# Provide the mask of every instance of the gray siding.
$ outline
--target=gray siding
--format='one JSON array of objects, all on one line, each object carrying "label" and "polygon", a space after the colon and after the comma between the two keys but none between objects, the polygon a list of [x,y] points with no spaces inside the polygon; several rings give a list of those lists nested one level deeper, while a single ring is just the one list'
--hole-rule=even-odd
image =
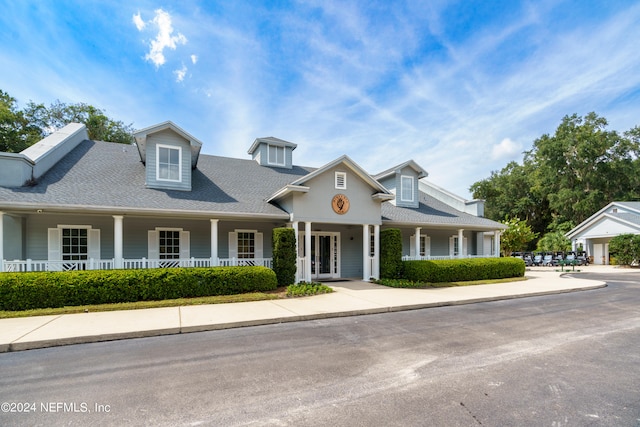
[{"label": "gray siding", "polygon": [[[150,188],[179,190],[190,191],[192,174],[191,163],[191,155],[190,142],[179,136],[170,130],[165,130],[153,134],[148,137],[146,144],[146,185]],[[159,181],[156,179],[157,157],[156,158],[158,144],[179,148],[181,149],[182,160],[181,165],[181,182]]]},{"label": "gray siding", "polygon": [[[449,240],[451,236],[458,236],[458,229],[445,230],[433,230],[422,228],[421,231],[421,235],[426,235],[430,237],[430,256],[449,256],[450,254]],[[402,228],[403,256],[409,256],[411,248],[410,243],[410,237],[415,234],[415,228]],[[463,237],[467,237],[467,254],[472,255],[477,254],[476,247],[476,233],[466,229],[463,233]]]},{"label": "gray siding", "polygon": [[[295,213],[294,220],[301,221],[308,221],[325,223],[360,224],[381,224],[381,217],[380,202],[372,199],[371,195],[377,192],[351,170],[343,165],[339,165],[303,184],[310,187],[309,192],[304,194],[295,193],[293,197],[293,209]],[[350,209],[346,214],[340,215],[333,211],[331,203],[333,198],[337,194],[345,194],[350,202]],[[347,190],[335,190],[335,171],[347,172]]]},{"label": "gray siding", "polygon": [[[257,161],[260,165],[270,167],[277,167],[281,168],[292,169],[293,165],[293,147],[284,146],[285,161],[284,166],[277,165],[269,163],[268,148],[269,143],[263,142],[258,146],[253,153],[253,159]],[[272,145],[279,146],[278,144],[270,144]]]},{"label": "gray siding", "polygon": [[85,226],[89,225],[93,229],[100,229],[100,254],[102,259],[110,259],[114,257],[113,248],[113,217],[108,217],[73,215],[57,215],[42,214],[38,215],[30,215],[26,217],[27,228],[26,239],[26,258],[34,260],[48,260],[48,237],[47,230],[50,228],[56,228],[60,225],[79,226]]},{"label": "gray siding", "polygon": [[4,259],[8,260],[25,259],[24,243],[24,222],[23,218],[4,214],[3,217],[3,225],[4,243],[3,247],[4,251]]},{"label": "gray siding", "polygon": [[[396,206],[402,207],[417,208],[419,207],[418,186],[418,179],[416,171],[412,168],[408,167],[404,167],[398,175],[397,173],[395,178],[396,198]],[[409,176],[413,178],[413,202],[402,201],[402,185],[401,181],[403,176]]]}]

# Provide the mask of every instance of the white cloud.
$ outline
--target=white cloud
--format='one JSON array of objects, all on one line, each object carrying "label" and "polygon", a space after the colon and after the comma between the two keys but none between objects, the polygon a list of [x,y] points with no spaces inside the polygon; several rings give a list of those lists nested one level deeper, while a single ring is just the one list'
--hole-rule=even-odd
[{"label": "white cloud", "polygon": [[164,54],[164,49],[167,48],[174,50],[176,49],[177,45],[182,44],[183,45],[187,43],[187,39],[182,33],[173,34],[174,30],[172,24],[171,17],[168,13],[161,9],[157,9],[155,12],[156,14],[154,18],[151,22],[157,26],[158,32],[154,40],[151,41],[149,54],[145,55],[145,59],[154,63],[156,67],[163,65],[166,61]]},{"label": "white cloud", "polygon": [[193,54],[190,56],[192,63],[192,64],[196,64],[198,60],[198,59],[197,55]]},{"label": "white cloud", "polygon": [[186,75],[187,71],[187,67],[183,64],[181,69],[175,70],[174,73],[176,76],[176,81],[178,82],[182,82],[184,79]]},{"label": "white cloud", "polygon": [[505,159],[510,159],[516,156],[521,154],[522,150],[522,146],[509,138],[505,138],[498,144],[493,146],[491,156],[492,160]]},{"label": "white cloud", "polygon": [[145,22],[143,21],[141,17],[140,12],[136,13],[138,14],[133,15],[133,21],[138,31],[142,31],[146,26]]}]

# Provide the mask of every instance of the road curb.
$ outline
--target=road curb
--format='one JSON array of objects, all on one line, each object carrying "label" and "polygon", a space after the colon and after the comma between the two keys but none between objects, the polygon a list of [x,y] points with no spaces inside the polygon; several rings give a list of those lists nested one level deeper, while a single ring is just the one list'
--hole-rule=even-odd
[{"label": "road curb", "polygon": [[211,331],[245,327],[258,326],[304,321],[387,313],[392,312],[409,311],[430,308],[464,305],[513,299],[551,295],[599,289],[607,287],[605,281],[595,285],[529,293],[446,301],[396,306],[386,306],[357,310],[318,313],[303,315],[221,323],[215,323],[173,328],[157,329],[109,334],[91,335],[34,341],[20,342],[14,342],[0,345],[0,353],[37,349],[68,345],[100,342],[149,337]]}]

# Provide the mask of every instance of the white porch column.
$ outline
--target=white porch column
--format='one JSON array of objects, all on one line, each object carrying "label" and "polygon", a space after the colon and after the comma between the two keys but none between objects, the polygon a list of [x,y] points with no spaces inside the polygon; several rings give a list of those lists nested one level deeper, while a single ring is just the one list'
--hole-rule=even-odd
[{"label": "white porch column", "polygon": [[421,254],[420,249],[421,231],[421,227],[416,227],[415,230],[414,252],[415,258],[416,260],[420,259]]},{"label": "white porch column", "polygon": [[211,240],[210,244],[211,246],[210,250],[211,258],[211,266],[219,266],[218,249],[218,227],[219,219],[210,219],[210,226]]},{"label": "white porch column", "polygon": [[371,277],[370,264],[370,224],[364,224],[363,227],[363,281],[369,281]]},{"label": "white porch column", "polygon": [[374,271],[370,274],[376,279],[380,278],[379,266],[380,256],[380,225],[374,225]]},{"label": "white porch column", "polygon": [[311,261],[312,263],[311,254],[311,222],[305,222],[305,262],[304,281],[311,282]]},{"label": "white porch column", "polygon": [[296,264],[295,283],[301,282],[300,281],[300,276],[302,272],[299,271],[299,264],[298,260],[299,256],[299,223],[298,221],[294,221],[293,223],[292,221],[292,227],[294,231],[295,243],[295,254]]},{"label": "white porch column", "polygon": [[115,268],[123,268],[123,215],[113,215],[114,221],[114,252]]},{"label": "white porch column", "polygon": [[458,258],[463,258],[464,256],[463,252],[464,244],[464,238],[463,229],[459,229],[458,232]]},{"label": "white porch column", "polygon": [[499,230],[495,230],[494,233],[494,256],[496,257],[500,257],[500,232]]},{"label": "white porch column", "polygon": [[0,272],[4,272],[4,232],[3,234],[4,226],[4,212],[0,212]]}]

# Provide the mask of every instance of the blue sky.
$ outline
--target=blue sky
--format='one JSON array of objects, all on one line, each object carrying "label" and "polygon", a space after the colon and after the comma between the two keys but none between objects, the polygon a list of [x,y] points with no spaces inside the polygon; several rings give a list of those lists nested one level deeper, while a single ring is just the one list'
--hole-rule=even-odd
[{"label": "blue sky", "polygon": [[140,129],[170,119],[203,142],[203,153],[243,158],[255,137],[275,136],[298,144],[293,161],[304,166],[320,166],[345,153],[372,174],[412,158],[428,171],[430,181],[467,198],[470,185],[515,160],[543,133],[553,133],[563,116],[594,111],[609,120],[610,128],[622,132],[640,124],[640,3],[633,1],[454,1],[442,0],[400,1],[180,1],[0,0],[0,88],[16,98],[21,108],[30,100],[47,104],[57,100],[68,103],[85,102],[105,110],[109,116]]}]

